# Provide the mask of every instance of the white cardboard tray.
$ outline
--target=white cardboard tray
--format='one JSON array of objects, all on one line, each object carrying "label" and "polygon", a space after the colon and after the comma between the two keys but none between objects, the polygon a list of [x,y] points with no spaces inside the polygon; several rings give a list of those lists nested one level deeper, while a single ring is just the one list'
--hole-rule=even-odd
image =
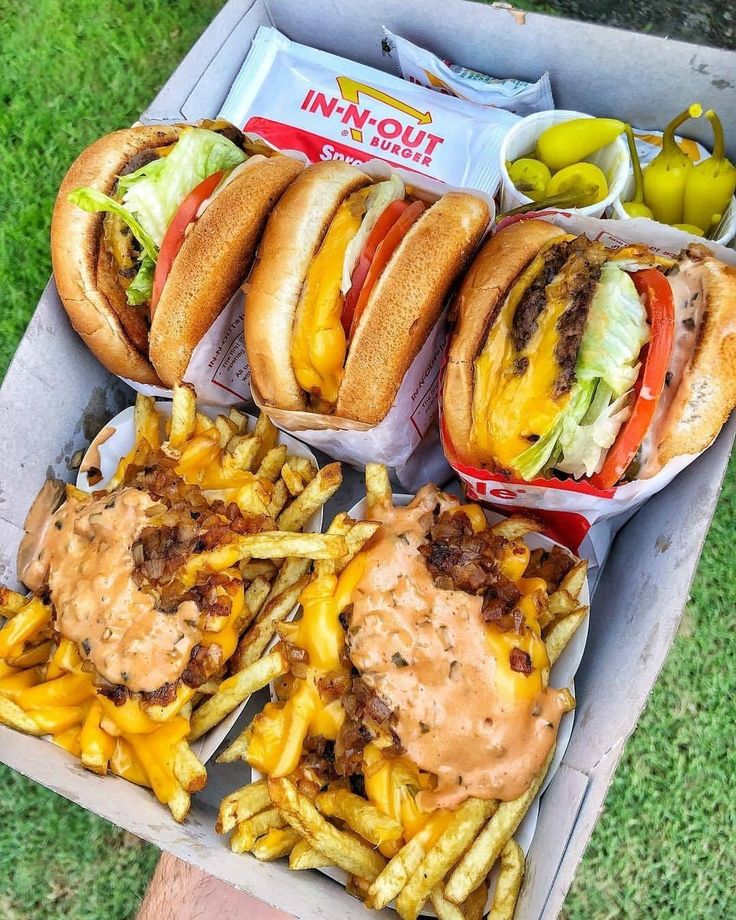
[{"label": "white cardboard tray", "polygon": [[[318,0],[229,0],[143,115],[143,121],[212,118],[220,108],[259,25],[274,25],[296,40],[389,70],[394,66],[381,52],[382,26],[463,64],[487,72],[533,80],[549,68],[558,106],[602,115],[626,112],[633,122],[662,128],[663,117],[698,98],[704,106],[716,108],[727,123],[736,123],[736,53],[535,14],[523,14],[463,0],[375,0],[370,4],[355,0],[326,4]],[[563,760],[540,804],[537,831],[529,851],[518,916],[526,920],[552,920],[557,916],[599,814],[624,745],[635,726],[674,637],[718,496],[736,430],[736,419],[731,419],[714,445],[630,520],[617,536],[593,597],[586,653],[576,676],[577,707],[575,726]],[[75,451],[85,448],[110,417],[133,402],[133,392],[104,371],[69,326],[52,280],[43,294],[0,390],[0,428],[8,434],[0,460],[0,581],[15,583],[15,557],[27,509],[48,473],[70,480],[69,462]],[[243,765],[213,766],[208,787],[196,800],[186,826],[177,826],[148,793],[119,779],[91,776],[53,745],[0,727],[0,760],[98,814],[300,920],[367,920],[364,908],[330,880],[313,873],[292,873],[279,864],[264,864],[232,854],[212,829],[220,797],[248,780]],[[362,481],[348,470],[343,488],[326,507],[327,517],[352,506],[362,492]],[[263,704],[255,697],[248,703],[235,731]]]}]

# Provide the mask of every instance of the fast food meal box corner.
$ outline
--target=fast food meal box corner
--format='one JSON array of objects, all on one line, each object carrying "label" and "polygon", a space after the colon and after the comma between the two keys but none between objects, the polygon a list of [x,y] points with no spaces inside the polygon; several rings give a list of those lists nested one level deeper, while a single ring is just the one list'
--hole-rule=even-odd
[{"label": "fast food meal box corner", "polygon": [[[726,122],[736,123],[736,96],[728,90],[736,64],[734,53],[458,0],[360,3],[350,0],[329,7],[314,0],[230,0],[143,116],[144,121],[194,120],[217,115],[259,26],[272,24],[295,40],[390,71],[396,65],[382,53],[383,26],[444,56],[487,73],[533,79],[550,70],[558,107],[597,114],[626,111],[634,123],[663,126],[664,114],[699,97],[705,106],[717,108]],[[714,444],[646,503],[618,533],[596,586],[586,652],[575,680],[577,711],[574,732],[562,763],[541,802],[537,832],[527,860],[527,875],[519,905],[519,916],[548,920],[557,916],[594,827],[628,736],[634,729],[675,634],[718,497],[736,429],[732,418]],[[72,459],[113,416],[132,401],[133,393],[101,367],[69,327],[52,282],[45,291],[0,390],[0,420],[7,435],[0,472],[4,501],[0,515],[0,563],[5,583],[14,582],[16,553],[26,512],[48,472],[72,480]],[[186,824],[176,825],[147,792],[116,778],[91,776],[49,743],[0,727],[0,760],[30,778],[288,914],[298,918],[365,917],[365,908],[337,885],[317,873],[292,873],[281,863],[261,863],[232,854],[213,828],[220,797],[248,780],[243,766],[213,765],[206,790],[196,797]],[[326,517],[353,505],[363,490],[361,476],[346,469],[345,486],[326,509]],[[263,699],[255,697],[237,725],[241,729]]]}]

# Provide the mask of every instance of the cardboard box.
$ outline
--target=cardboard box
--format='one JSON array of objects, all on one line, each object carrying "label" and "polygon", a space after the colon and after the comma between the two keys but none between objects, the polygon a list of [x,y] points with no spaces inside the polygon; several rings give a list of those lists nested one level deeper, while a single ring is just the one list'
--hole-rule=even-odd
[{"label": "cardboard box", "polygon": [[[294,39],[388,69],[392,66],[381,54],[381,25],[467,65],[494,74],[533,78],[550,69],[558,106],[603,114],[624,114],[635,123],[657,126],[694,99],[718,109],[725,121],[736,122],[736,95],[732,90],[736,56],[728,52],[456,0],[374,0],[369,4],[353,0],[327,4],[316,0],[230,0],[142,117],[146,120],[195,119],[216,114],[260,24],[273,24]],[[595,592],[587,650],[576,680],[578,708],[574,732],[562,764],[544,797],[518,914],[527,920],[556,918],[601,808],[611,777],[671,645],[716,502],[736,429],[733,418],[712,447],[626,525],[616,540]],[[0,391],[0,425],[7,434],[0,464],[0,581],[15,582],[15,555],[26,510],[48,472],[71,480],[67,462],[77,449],[85,447],[107,420],[132,401],[134,393],[104,371],[70,328],[51,282],[43,295]],[[114,777],[96,778],[54,745],[0,727],[0,760],[94,812],[298,918],[366,918],[365,908],[320,873],[290,873],[285,865],[265,863],[232,854],[212,829],[220,797],[248,779],[244,765],[211,767],[209,786],[197,798],[187,823],[179,827],[149,793]],[[352,506],[362,492],[360,478],[348,473],[346,485],[327,513]],[[252,701],[238,724],[244,725],[258,702]]]}]

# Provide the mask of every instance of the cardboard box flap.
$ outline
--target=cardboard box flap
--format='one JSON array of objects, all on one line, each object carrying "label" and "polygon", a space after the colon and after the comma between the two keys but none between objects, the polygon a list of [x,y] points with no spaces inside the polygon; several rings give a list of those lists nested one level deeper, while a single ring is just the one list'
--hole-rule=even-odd
[{"label": "cardboard box flap", "polygon": [[566,849],[589,785],[589,778],[586,774],[571,767],[563,761],[556,773],[553,781],[541,799],[537,827],[527,858],[524,879],[517,908],[518,917],[541,917],[549,893]]}]

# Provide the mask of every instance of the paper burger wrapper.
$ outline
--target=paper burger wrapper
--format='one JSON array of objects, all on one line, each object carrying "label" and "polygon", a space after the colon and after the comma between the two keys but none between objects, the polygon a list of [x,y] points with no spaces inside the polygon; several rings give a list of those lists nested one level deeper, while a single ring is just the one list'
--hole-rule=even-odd
[{"label": "paper burger wrapper", "polygon": [[256,388],[251,391],[256,404],[267,413],[276,426],[334,458],[361,469],[369,462],[379,462],[388,466],[405,488],[415,490],[428,481],[445,482],[452,474],[442,452],[438,431],[438,396],[440,368],[446,345],[447,333],[446,312],[444,312],[404,377],[391,408],[382,421],[373,426],[352,420],[304,411],[293,411],[264,406]]},{"label": "paper burger wrapper", "polygon": [[[463,484],[468,496],[504,513],[531,512],[545,523],[549,535],[589,561],[591,582],[593,586],[616,532],[646,500],[663,488],[699,455],[677,456],[651,478],[632,481],[607,490],[596,489],[586,481],[539,479],[529,482],[518,480],[465,463],[458,456],[441,422],[442,439],[446,457]],[[541,212],[525,215],[523,219],[542,218],[573,234],[584,234],[611,247],[643,242],[662,255],[674,257],[692,240],[688,235],[668,227],[637,219],[626,221],[604,220],[560,212]],[[710,243],[709,247],[718,258],[736,265],[736,252],[723,246]],[[508,225],[513,219],[499,224]]]},{"label": "paper burger wrapper", "polygon": [[[210,405],[223,407],[241,404],[251,398],[250,373],[245,350],[244,335],[243,306],[244,296],[242,290],[238,290],[194,350],[183,379],[194,386],[199,401]],[[138,392],[161,399],[171,399],[173,394],[169,388],[148,385],[122,378],[130,386]]]}]

